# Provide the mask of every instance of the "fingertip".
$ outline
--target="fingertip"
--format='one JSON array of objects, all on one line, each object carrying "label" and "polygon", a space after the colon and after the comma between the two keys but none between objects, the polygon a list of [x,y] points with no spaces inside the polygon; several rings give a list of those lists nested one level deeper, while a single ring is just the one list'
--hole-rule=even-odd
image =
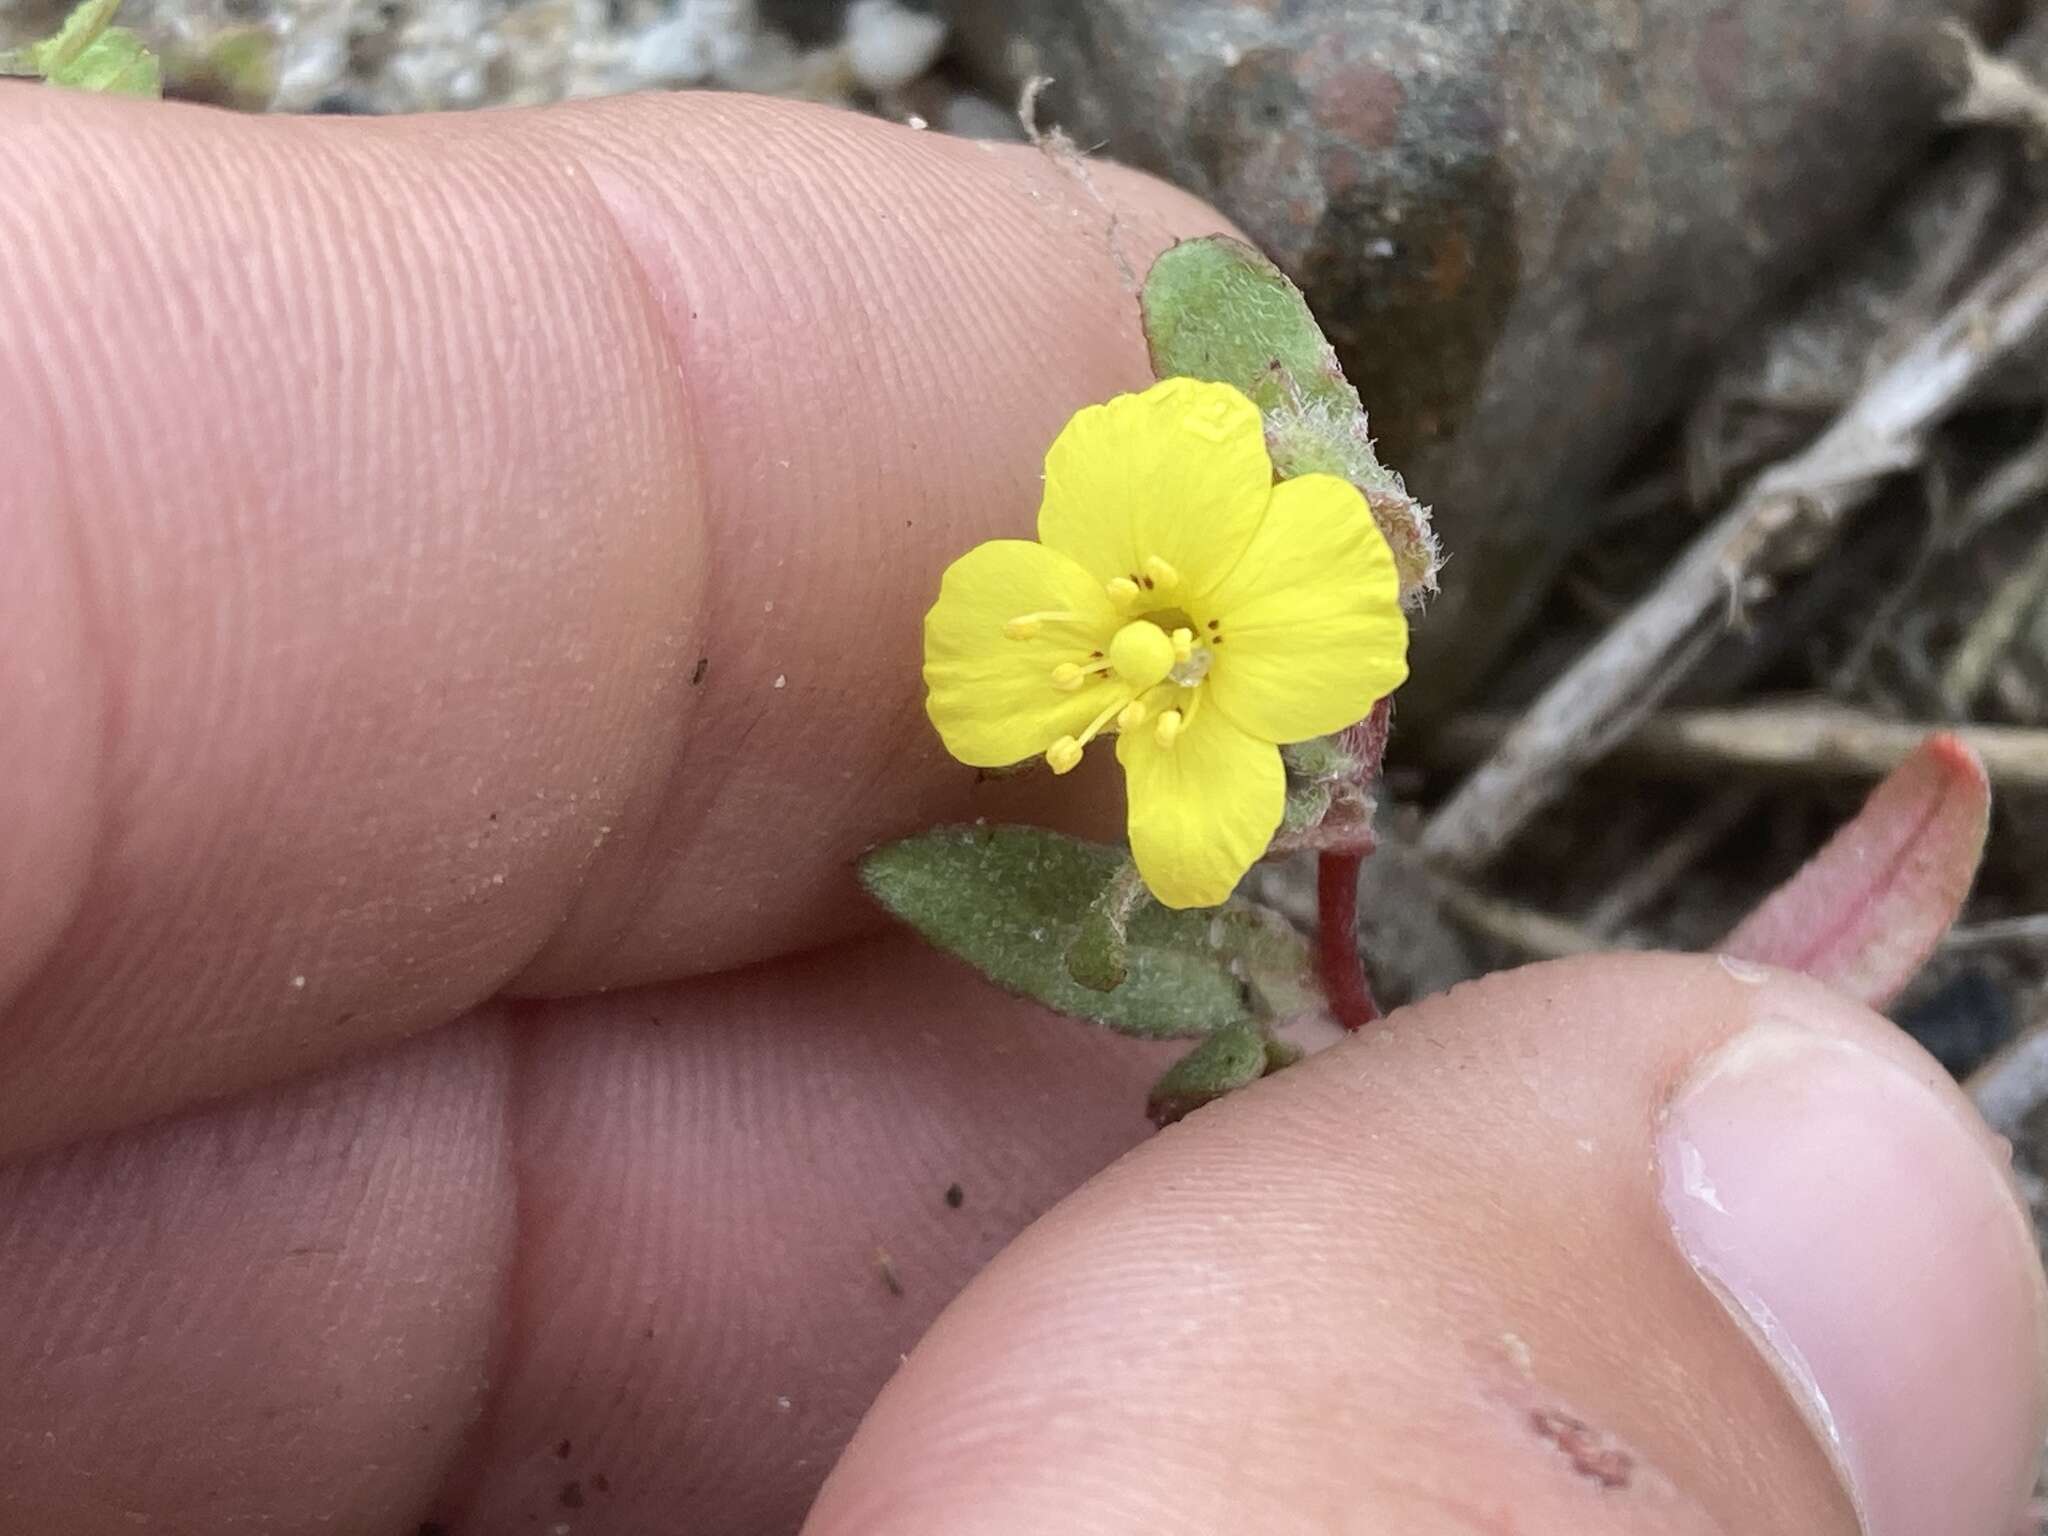
[{"label": "fingertip", "polygon": [[[811,1532],[1326,1528],[1332,1509],[1375,1528],[1482,1528],[1508,1516],[1529,1528],[1621,1533],[1856,1529],[1858,1502],[1878,1536],[2007,1536],[2039,1441],[2039,1271],[1980,1133],[1884,1021],[1801,980],[1692,957],[1589,958],[1492,978],[1391,1017],[1380,1028],[1207,1111],[1134,1153],[1031,1230],[954,1305],[878,1403],[815,1510]],[[1875,1118],[1796,1076],[1776,1083],[1762,1111],[1707,1110],[1741,1130],[1728,1204],[1766,1202],[1779,1246],[1691,1248],[1674,1233],[1658,1139],[1674,1096],[1728,1042],[1787,1026],[1881,1064]],[[1790,1286],[1783,1316],[1814,1331],[1815,1365],[1855,1406],[1837,1417],[1857,1456],[1840,1458],[1767,1335],[1728,1297]],[[1923,1126],[1887,1156],[1862,1143],[1924,1101]]]}]

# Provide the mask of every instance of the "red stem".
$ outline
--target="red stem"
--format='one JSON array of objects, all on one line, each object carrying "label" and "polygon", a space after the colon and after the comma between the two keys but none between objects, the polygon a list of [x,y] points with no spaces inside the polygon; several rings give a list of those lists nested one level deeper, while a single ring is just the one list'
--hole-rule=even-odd
[{"label": "red stem", "polygon": [[1347,1031],[1357,1031],[1381,1017],[1365,972],[1356,930],[1358,882],[1363,861],[1370,848],[1322,852],[1318,860],[1318,970],[1331,1011]]}]

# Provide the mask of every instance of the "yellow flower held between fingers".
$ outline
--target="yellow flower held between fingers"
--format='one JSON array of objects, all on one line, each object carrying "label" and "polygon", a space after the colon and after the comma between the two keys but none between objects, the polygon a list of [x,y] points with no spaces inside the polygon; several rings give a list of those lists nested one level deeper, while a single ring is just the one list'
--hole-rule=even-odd
[{"label": "yellow flower held between fingers", "polygon": [[1268,846],[1285,810],[1285,776],[1278,748],[1353,725],[1406,678],[1406,630],[1393,557],[1360,491],[1340,478],[1316,473],[1274,483],[1258,408],[1231,386],[1178,377],[1078,412],[1048,451],[1037,541],[999,540],[980,545],[950,565],[924,627],[927,711],[952,756],[977,767],[1005,767],[1042,753],[1055,773],[1071,771],[1095,737],[1114,732],[1127,783],[1129,840],[1141,877],[1163,905],[1179,908],[1219,905]]}]

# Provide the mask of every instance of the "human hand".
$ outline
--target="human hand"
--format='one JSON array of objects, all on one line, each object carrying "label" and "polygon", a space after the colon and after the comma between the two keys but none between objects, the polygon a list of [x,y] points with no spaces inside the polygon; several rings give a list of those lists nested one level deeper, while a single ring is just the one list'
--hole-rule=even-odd
[{"label": "human hand", "polygon": [[[1028,514],[1042,448],[1070,411],[1149,377],[1111,239],[1134,265],[1217,216],[1143,178],[1092,165],[1098,200],[1034,152],[950,141],[786,105],[687,97],[405,123],[259,120],[0,90],[0,410],[9,424],[0,515],[0,848],[0,1532],[769,1532],[793,1529],[869,1400],[947,1300],[1044,1209],[1136,1141],[1157,1054],[1037,1015],[900,939],[871,937],[849,865],[873,841],[944,818],[1101,817],[1114,786],[1095,776],[977,783],[941,756],[918,711],[916,620],[946,559]],[[2002,1536],[2040,1438],[2040,1277],[1992,1148],[1932,1065],[1877,1020],[1805,983],[1688,958],[1538,968],[1440,998],[1159,1138],[1029,1231],[945,1317],[877,1406],[812,1517],[816,1532],[1851,1531],[1855,1518],[1811,1410],[1683,1256],[1670,1213],[1722,1286],[1770,1310],[1827,1404],[1877,1536]],[[1755,1066],[1664,1112],[1720,1045]]]}]

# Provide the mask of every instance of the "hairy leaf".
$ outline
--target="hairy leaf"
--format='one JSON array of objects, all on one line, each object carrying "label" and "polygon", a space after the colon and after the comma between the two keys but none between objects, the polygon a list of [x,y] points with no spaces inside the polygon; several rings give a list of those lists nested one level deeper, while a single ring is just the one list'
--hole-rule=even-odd
[{"label": "hairy leaf", "polygon": [[936,946],[968,961],[998,985],[1055,1009],[1131,1035],[1159,1038],[1195,1037],[1258,1017],[1266,997],[1288,997],[1290,969],[1297,984],[1310,973],[1307,946],[1300,936],[1258,910],[1235,903],[1218,911],[1172,911],[1146,901],[1131,914],[1124,933],[1122,981],[1103,991],[1084,985],[1071,974],[1069,957],[1095,905],[1126,862],[1123,852],[1030,826],[945,827],[878,849],[863,860],[860,877],[877,900]]},{"label": "hairy leaf", "polygon": [[1214,236],[1182,241],[1161,254],[1149,272],[1140,298],[1150,354],[1157,377],[1190,376],[1234,385],[1266,412],[1312,400],[1360,413],[1362,407],[1300,291],[1275,265],[1248,244],[1226,237]]},{"label": "hairy leaf", "polygon": [[149,99],[162,95],[159,63],[133,32],[109,25],[122,0],[85,0],[70,12],[56,34],[40,42],[0,56],[0,75],[41,76],[47,83],[77,89]]},{"label": "hairy leaf", "polygon": [[1215,1032],[1178,1061],[1155,1083],[1148,1098],[1148,1113],[1154,1124],[1164,1128],[1204,1105],[1257,1080],[1268,1071],[1267,1039],[1253,1025],[1231,1025]]},{"label": "hairy leaf", "polygon": [[112,29],[103,33],[62,69],[46,75],[48,83],[75,89],[153,100],[162,97],[161,78],[158,62],[135,34],[125,29]]},{"label": "hairy leaf", "polygon": [[1394,553],[1405,597],[1416,598],[1434,588],[1438,556],[1426,511],[1407,494],[1400,476],[1381,465],[1374,451],[1364,408],[1298,288],[1268,259],[1245,243],[1221,235],[1182,241],[1161,254],[1148,273],[1141,296],[1141,311],[1154,373],[1159,377],[1190,376],[1235,385],[1260,407],[1276,472],[1282,478],[1309,473],[1331,473],[1354,483],[1365,496]]}]

